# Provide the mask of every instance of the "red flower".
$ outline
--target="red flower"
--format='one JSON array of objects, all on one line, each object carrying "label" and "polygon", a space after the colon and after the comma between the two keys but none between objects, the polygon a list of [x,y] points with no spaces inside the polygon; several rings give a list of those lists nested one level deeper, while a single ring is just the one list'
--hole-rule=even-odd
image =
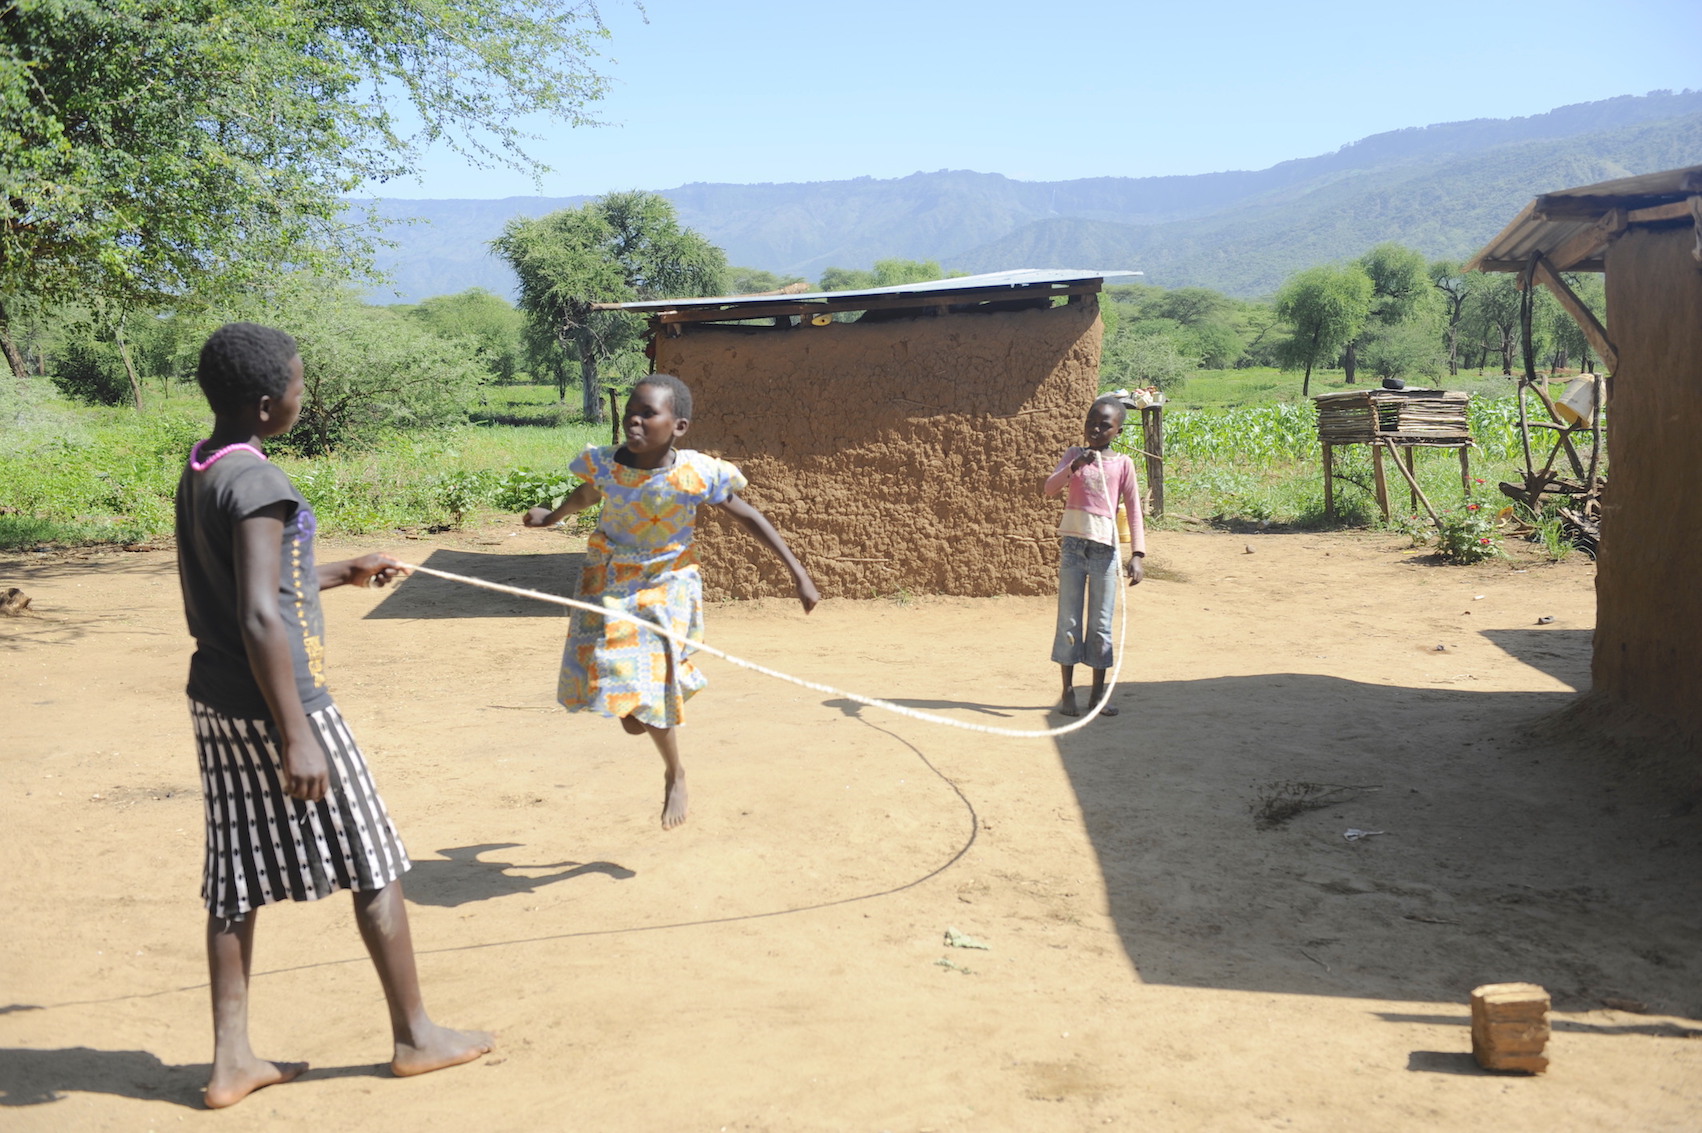
[{"label": "red flower", "polygon": [[1484,537],[1479,540],[1480,544],[1485,545],[1489,545],[1491,541],[1489,537]]},{"label": "red flower", "polygon": [[1466,505],[1466,511],[1474,511],[1479,509],[1480,505],[1474,503]]}]

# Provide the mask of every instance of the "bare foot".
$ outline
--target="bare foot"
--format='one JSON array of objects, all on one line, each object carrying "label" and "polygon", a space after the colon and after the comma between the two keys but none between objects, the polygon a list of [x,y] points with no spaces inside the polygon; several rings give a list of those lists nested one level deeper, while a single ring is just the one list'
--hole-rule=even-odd
[{"label": "bare foot", "polygon": [[413,1043],[396,1042],[391,1069],[397,1077],[418,1075],[476,1060],[494,1049],[494,1037],[488,1033],[480,1031],[461,1031],[429,1024],[429,1030],[416,1036]]},{"label": "bare foot", "polygon": [[252,1093],[267,1086],[289,1082],[300,1076],[310,1065],[305,1062],[280,1063],[256,1058],[230,1067],[215,1066],[205,1091],[204,1102],[208,1109],[224,1108],[235,1104]]},{"label": "bare foot", "polygon": [[642,722],[632,715],[619,717],[622,729],[631,735],[644,735],[646,730]]},{"label": "bare foot", "polygon": [[1072,688],[1064,691],[1060,707],[1061,714],[1067,717],[1079,717],[1080,711],[1077,704],[1075,692]]},{"label": "bare foot", "polygon": [[[1114,717],[1119,715],[1119,710],[1107,702],[1100,710],[1099,715],[1103,717]],[[1093,697],[1092,703],[1097,704],[1101,701],[1106,699],[1106,694],[1102,691]]]},{"label": "bare foot", "polygon": [[683,773],[677,778],[671,773],[665,773],[665,798],[662,816],[662,828],[671,829],[680,825],[686,820],[689,808],[689,800]]}]

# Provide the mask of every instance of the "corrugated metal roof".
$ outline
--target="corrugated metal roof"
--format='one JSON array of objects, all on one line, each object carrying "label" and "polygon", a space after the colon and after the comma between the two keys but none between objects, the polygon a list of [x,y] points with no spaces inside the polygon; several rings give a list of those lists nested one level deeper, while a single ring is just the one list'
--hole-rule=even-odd
[{"label": "corrugated metal roof", "polygon": [[[1641,223],[1637,212],[1677,204],[1702,191],[1702,164],[1574,188],[1538,196],[1466,265],[1467,270],[1500,271],[1522,271],[1534,252],[1551,258],[1571,241],[1576,249],[1601,245],[1626,223]],[[1600,249],[1581,260],[1555,265],[1563,270],[1601,270]],[[1614,217],[1615,210],[1625,210],[1625,216]]]},{"label": "corrugated metal roof", "polygon": [[795,305],[801,302],[831,302],[837,304],[861,298],[901,296],[910,294],[933,296],[1052,285],[1065,286],[1090,282],[1129,279],[1142,275],[1140,271],[1073,269],[1015,269],[1007,271],[875,288],[821,292],[665,299],[594,305],[599,309],[618,309],[639,312],[651,312],[726,307],[758,307],[768,305]]}]

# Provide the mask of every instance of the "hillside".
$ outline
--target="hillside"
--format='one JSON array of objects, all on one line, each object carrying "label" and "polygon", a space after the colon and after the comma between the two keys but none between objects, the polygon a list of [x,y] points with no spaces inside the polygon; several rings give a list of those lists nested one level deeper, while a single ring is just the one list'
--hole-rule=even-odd
[{"label": "hillside", "polygon": [[[827,266],[866,267],[883,255],[937,260],[959,270],[1060,266],[1133,267],[1166,286],[1201,284],[1248,296],[1267,292],[1290,271],[1320,261],[1355,255],[1378,240],[1400,240],[1436,257],[1473,251],[1532,196],[1545,189],[1702,161],[1702,92],[1684,91],[1574,105],[1526,118],[1449,123],[1377,134],[1327,154],[1284,162],[1264,170],[1146,178],[1097,178],[1058,182],[1020,182],[995,174],[947,170],[895,179],[757,185],[691,184],[663,191],[685,222],[723,247],[732,263],[813,277]],[[379,260],[396,282],[377,298],[412,300],[476,285],[511,294],[513,278],[486,246],[509,218],[577,206],[587,198],[522,197],[493,200],[379,202],[380,213],[396,219],[383,234],[397,245]]]}]

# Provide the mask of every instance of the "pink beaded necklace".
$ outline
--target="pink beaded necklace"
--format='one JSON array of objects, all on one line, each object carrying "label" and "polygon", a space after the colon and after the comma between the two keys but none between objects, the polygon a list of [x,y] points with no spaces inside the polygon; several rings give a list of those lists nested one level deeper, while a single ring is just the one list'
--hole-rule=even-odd
[{"label": "pink beaded necklace", "polygon": [[200,450],[207,442],[203,440],[195,444],[191,450],[189,462],[190,468],[196,472],[204,472],[220,459],[234,451],[243,450],[250,452],[264,460],[268,459],[262,451],[253,445],[245,442],[239,442],[222,447],[203,461],[199,459]]}]

